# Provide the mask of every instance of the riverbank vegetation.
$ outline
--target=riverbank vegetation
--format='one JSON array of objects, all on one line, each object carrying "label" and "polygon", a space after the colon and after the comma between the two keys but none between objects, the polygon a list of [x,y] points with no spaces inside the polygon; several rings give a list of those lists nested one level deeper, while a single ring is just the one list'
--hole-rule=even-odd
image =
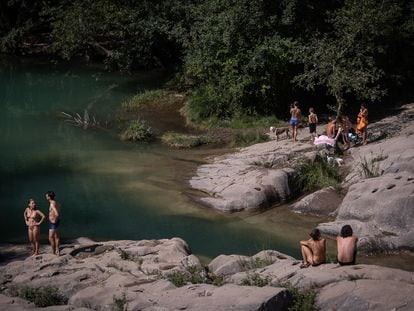
[{"label": "riverbank vegetation", "polygon": [[319,111],[347,109],[355,112],[361,100],[374,103],[376,108],[385,107],[392,97],[393,102],[403,101],[413,95],[408,86],[413,84],[414,61],[412,57],[414,50],[414,3],[407,0],[362,1],[351,0],[329,1],[297,1],[239,0],[235,1],[207,0],[111,1],[107,0],[81,1],[48,0],[30,2],[17,0],[0,3],[0,48],[2,52],[18,55],[44,55],[56,61],[63,59],[81,59],[104,62],[109,70],[133,71],[144,69],[161,69],[170,73],[172,87],[189,94],[185,104],[187,117],[193,122],[274,115],[280,119],[288,118],[288,103],[297,98],[306,107],[312,105]]},{"label": "riverbank vegetation", "polygon": [[308,161],[301,163],[296,166],[296,169],[298,173],[296,179],[297,187],[303,191],[313,191],[332,186],[337,189],[339,189],[342,180],[341,173],[335,165],[330,163],[326,160],[319,157],[313,162]]}]

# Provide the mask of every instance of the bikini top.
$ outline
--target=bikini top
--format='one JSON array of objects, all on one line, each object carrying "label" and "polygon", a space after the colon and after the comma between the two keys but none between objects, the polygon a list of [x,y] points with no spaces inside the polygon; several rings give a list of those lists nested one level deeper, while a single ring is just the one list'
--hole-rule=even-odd
[{"label": "bikini top", "polygon": [[26,216],[28,220],[31,219],[35,220],[36,216],[36,214],[37,214],[35,210],[30,210],[30,209],[26,212]]}]

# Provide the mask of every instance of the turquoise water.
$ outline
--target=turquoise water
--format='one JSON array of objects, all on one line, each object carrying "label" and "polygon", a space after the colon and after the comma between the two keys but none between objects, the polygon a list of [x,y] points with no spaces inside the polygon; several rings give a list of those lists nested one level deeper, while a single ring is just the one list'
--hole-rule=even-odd
[{"label": "turquoise water", "polygon": [[[260,225],[248,223],[251,215],[222,215],[199,205],[188,196],[188,179],[194,172],[197,165],[210,150],[171,150],[159,144],[134,144],[119,141],[113,131],[99,130],[84,130],[69,124],[60,115],[61,111],[81,114],[86,109],[100,120],[111,119],[122,101],[143,90],[155,87],[163,81],[157,74],[126,75],[105,73],[97,67],[88,67],[9,62],[2,64],[0,75],[0,103],[2,112],[0,118],[0,137],[2,148],[0,156],[0,204],[2,212],[0,223],[1,242],[26,242],[26,232],[22,214],[28,198],[37,200],[39,209],[47,213],[47,203],[44,199],[45,190],[54,190],[63,206],[61,228],[61,234],[64,239],[85,236],[97,239],[151,239],[181,237],[187,241],[195,253],[209,257],[222,253],[238,253],[251,254],[261,249],[271,247],[292,254],[298,255],[296,248],[291,246],[291,240],[278,237],[276,232],[263,230]],[[47,223],[41,229],[44,238],[47,231]]]},{"label": "turquoise water", "polygon": [[[37,200],[39,209],[46,213],[49,208],[43,194],[49,189],[57,193],[56,199],[62,203],[61,235],[64,240],[85,236],[99,240],[122,239],[152,239],[180,237],[187,241],[195,254],[210,258],[220,254],[253,254],[263,249],[275,249],[299,258],[298,240],[307,238],[308,233],[321,219],[294,214],[281,207],[262,213],[253,214],[247,213],[224,215],[196,203],[188,194],[194,194],[188,186],[188,180],[206,156],[223,151],[206,149],[186,150],[171,150],[158,143],[146,144],[135,144],[119,141],[114,130],[84,130],[69,124],[60,115],[61,111],[72,113],[82,113],[86,109],[100,120],[111,120],[122,102],[137,93],[161,85],[163,76],[153,73],[145,73],[132,76],[107,73],[97,67],[56,65],[28,62],[22,63],[10,62],[0,62],[0,141],[1,145],[0,160],[0,242],[27,242],[23,212],[30,197]],[[47,223],[41,226],[42,242],[47,243]]]}]

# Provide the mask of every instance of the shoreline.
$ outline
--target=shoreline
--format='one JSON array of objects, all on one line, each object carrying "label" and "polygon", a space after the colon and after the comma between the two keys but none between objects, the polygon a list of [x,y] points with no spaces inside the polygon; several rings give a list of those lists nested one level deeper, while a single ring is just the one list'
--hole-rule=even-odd
[{"label": "shoreline", "polygon": [[[410,294],[414,289],[414,272],[358,263],[353,266],[341,266],[330,263],[304,269],[300,269],[300,261],[278,251],[264,250],[252,256],[234,255],[221,255],[214,258],[206,268],[195,255],[191,254],[190,245],[180,238],[133,241],[129,240],[98,242],[85,238],[79,238],[74,245],[66,245],[59,256],[46,253],[0,265],[0,310],[32,310],[36,307],[25,300],[33,301],[37,306],[53,306],[51,310],[96,310],[111,309],[122,299],[124,307],[133,310],[212,310],[227,310],[236,308],[240,310],[286,310],[293,305],[293,297],[299,294],[312,298],[308,302],[322,310],[339,309],[349,309],[357,298],[361,311],[378,306],[382,311],[397,308],[408,310],[414,307],[414,298]],[[24,293],[36,290],[45,295],[43,300],[33,300]],[[56,301],[51,295],[61,298]]]}]

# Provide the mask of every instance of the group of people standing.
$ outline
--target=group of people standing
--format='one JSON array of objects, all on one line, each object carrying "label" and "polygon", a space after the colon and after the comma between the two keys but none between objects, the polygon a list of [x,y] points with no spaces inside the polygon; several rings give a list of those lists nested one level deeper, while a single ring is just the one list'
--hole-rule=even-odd
[{"label": "group of people standing", "polygon": [[[310,266],[317,266],[326,263],[326,239],[322,238],[319,229],[315,228],[310,234],[310,239],[308,240],[300,241],[303,263],[301,264],[301,268],[306,268]],[[353,235],[353,231],[350,225],[344,225],[336,239],[337,243],[337,262],[341,265],[352,265],[356,263],[357,245],[358,238]]]},{"label": "group of people standing", "polygon": [[[325,132],[321,135],[325,135],[328,137],[336,140],[341,137],[345,147],[345,149],[349,149],[351,145],[350,138],[354,133],[352,123],[346,114],[341,114],[336,118],[330,119],[326,127]],[[368,123],[368,110],[364,103],[362,103],[357,118],[355,135],[356,133],[360,138],[362,144],[366,144],[366,135]],[[298,102],[294,101],[290,107],[290,112],[291,116],[290,123],[292,131],[292,140],[297,142],[297,131],[301,121],[301,111]],[[318,123],[318,117],[313,107],[309,108],[308,123],[312,143],[318,136],[316,131],[316,127]]]},{"label": "group of people standing", "polygon": [[[45,214],[38,209],[37,208],[36,202],[33,198],[28,200],[28,205],[24,212],[24,216],[25,222],[28,228],[28,234],[29,240],[32,245],[32,249],[31,256],[35,256],[39,254],[40,238],[40,226],[43,222],[45,218]],[[45,195],[46,199],[49,203],[49,212],[48,216],[49,220],[49,239],[52,249],[52,253],[59,256],[60,252],[59,251],[60,239],[58,229],[60,218],[60,214],[61,206],[55,199],[55,193],[52,191],[48,191]]]}]

